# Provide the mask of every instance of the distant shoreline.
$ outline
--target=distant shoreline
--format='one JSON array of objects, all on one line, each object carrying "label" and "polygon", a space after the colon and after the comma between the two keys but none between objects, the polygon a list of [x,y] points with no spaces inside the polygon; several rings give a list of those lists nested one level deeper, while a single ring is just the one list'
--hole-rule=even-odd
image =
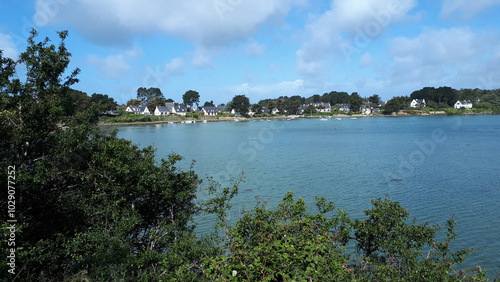
[{"label": "distant shoreline", "polygon": [[322,118],[320,117],[329,118],[357,118],[364,117],[368,118],[385,117],[400,117],[423,116],[421,117],[430,116],[464,116],[487,115],[496,115],[491,113],[466,113],[454,115],[448,115],[443,111],[437,111],[433,113],[408,113],[404,112],[394,113],[390,115],[373,115],[353,114],[351,115],[345,114],[323,115],[325,116],[316,115],[312,116],[300,115],[280,116],[264,117],[252,117],[248,118],[244,117],[220,117],[216,119],[205,119],[201,118],[185,119],[177,119],[162,121],[140,122],[114,123],[97,123],[101,127],[135,126],[155,125],[162,124],[179,124],[202,123],[206,120],[207,123],[218,122],[243,122],[257,120],[289,120],[305,118],[311,119],[312,118]]}]

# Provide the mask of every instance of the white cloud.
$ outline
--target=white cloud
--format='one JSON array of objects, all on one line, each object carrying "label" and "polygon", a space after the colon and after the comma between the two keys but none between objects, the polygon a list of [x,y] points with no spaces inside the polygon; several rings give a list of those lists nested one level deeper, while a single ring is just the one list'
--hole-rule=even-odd
[{"label": "white cloud", "polygon": [[267,46],[263,44],[259,44],[257,41],[253,40],[249,40],[249,41],[246,46],[245,51],[245,53],[249,56],[254,57],[258,57],[263,55],[266,50]]},{"label": "white cloud", "polygon": [[121,76],[129,71],[131,67],[125,60],[124,56],[121,54],[116,55],[111,55],[101,58],[95,55],[88,55],[88,62],[95,67],[102,73],[107,77],[116,79],[121,77]]},{"label": "white cloud", "polygon": [[455,18],[462,20],[470,20],[478,14],[496,5],[500,5],[500,0],[477,0],[473,1],[467,0],[444,0],[442,6],[440,17],[448,19]]},{"label": "white cloud", "polygon": [[394,38],[392,45],[392,53],[397,61],[404,62],[408,62],[423,65],[432,65],[453,64],[471,58],[477,54],[479,50],[477,37],[473,31],[468,28],[451,28],[449,29],[428,30],[422,33],[417,37],[412,39],[404,37]]},{"label": "white cloud", "polygon": [[330,9],[325,12],[310,23],[306,28],[309,38],[296,53],[297,59],[297,72],[302,75],[313,76],[321,75],[322,69],[322,62],[334,54],[343,54],[343,58],[338,56],[336,59],[344,59],[349,60],[353,53],[360,53],[370,42],[383,33],[388,26],[403,19],[407,14],[416,4],[416,0],[404,0],[400,1],[388,0],[375,1],[365,0],[332,0]]},{"label": "white cloud", "polygon": [[[131,45],[135,37],[142,36],[151,36],[160,33],[168,37],[175,37],[190,42],[194,48],[191,59],[191,64],[198,68],[213,68],[212,57],[221,53],[223,49],[236,41],[245,41],[264,26],[282,22],[290,9],[295,5],[301,5],[306,0],[256,0],[252,1],[234,0],[209,0],[205,1],[193,0],[110,0],[106,1],[96,0],[72,0],[70,4],[61,4],[44,20],[50,25],[64,24],[74,26],[88,41],[101,45],[126,47]],[[257,44],[249,45],[246,51],[249,56],[258,56],[264,52],[265,46]],[[43,14],[44,10],[40,4],[47,0],[36,0],[36,14]],[[67,0],[52,0],[62,2],[67,2]]]},{"label": "white cloud", "polygon": [[[404,84],[411,81],[420,83],[414,89],[425,86],[437,86],[448,85],[458,88],[475,88],[487,77],[500,75],[500,71],[494,65],[500,64],[500,58],[495,57],[495,46],[498,46],[499,40],[484,34],[478,34],[469,28],[435,29],[425,30],[415,38],[400,37],[393,40],[391,47],[391,53],[394,59],[389,76],[392,84]],[[496,87],[500,86],[497,82]]]},{"label": "white cloud", "polygon": [[3,56],[6,57],[13,59],[17,59],[18,53],[14,44],[12,40],[11,36],[4,34],[0,33],[0,48],[3,52]]},{"label": "white cloud", "polygon": [[[179,1],[175,0],[73,0],[70,5],[59,5],[57,12],[48,18],[48,24],[70,24],[79,30],[84,37],[93,42],[105,45],[125,45],[130,44],[135,36],[148,35],[160,32],[167,36],[174,36],[188,41],[201,50],[195,57],[193,64],[198,65],[210,65],[207,50],[220,48],[236,40],[245,40],[254,33],[263,25],[285,16],[293,5],[303,2],[302,0],[277,0],[273,1],[263,0],[246,1],[240,0],[210,0],[206,1],[192,0]],[[37,13],[42,12],[39,3],[46,0],[37,0]]]},{"label": "white cloud", "polygon": [[165,71],[168,76],[171,76],[178,75],[182,74],[185,67],[185,64],[183,59],[179,58],[173,58],[169,63],[165,64]]}]

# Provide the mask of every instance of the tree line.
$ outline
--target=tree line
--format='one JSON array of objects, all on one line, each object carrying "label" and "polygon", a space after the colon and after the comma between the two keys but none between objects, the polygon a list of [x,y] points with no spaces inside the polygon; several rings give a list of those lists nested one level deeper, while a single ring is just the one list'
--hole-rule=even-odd
[{"label": "tree line", "polygon": [[[238,192],[238,180],[230,187],[222,187],[216,183],[198,178],[192,167],[184,171],[177,165],[182,156],[171,154],[157,161],[154,147],[141,148],[96,126],[95,115],[102,110],[97,103],[91,103],[89,107],[69,113],[65,102],[73,93],[70,87],[78,82],[79,69],[67,71],[71,55],[64,45],[68,32],[59,32],[60,43],[54,46],[48,38],[37,43],[37,33],[34,29],[28,39],[28,46],[17,61],[0,56],[0,162],[4,172],[10,167],[15,167],[15,185],[1,176],[2,187],[16,185],[15,194],[8,197],[6,188],[0,200],[1,207],[8,207],[8,201],[15,201],[15,223],[11,223],[4,212],[1,231],[1,244],[6,244],[14,233],[14,246],[2,245],[0,271],[7,280],[28,281],[280,281],[288,280],[314,281],[351,280],[366,281],[381,280],[432,281],[487,280],[480,267],[461,270],[457,267],[472,250],[452,251],[451,244],[456,236],[453,219],[447,221],[443,239],[437,240],[441,227],[409,220],[409,212],[390,199],[375,199],[363,219],[350,219],[347,213],[334,207],[332,202],[320,197],[316,197],[315,210],[310,209],[302,198],[295,199],[292,192],[286,194],[280,203],[274,208],[261,201],[253,208],[243,213],[234,225],[227,221],[232,199]],[[203,236],[197,234],[195,217],[202,214],[212,215],[214,232]],[[210,195],[206,200],[197,199],[201,188]],[[22,76],[16,72],[21,69],[28,70]],[[347,252],[347,248],[356,248],[356,253]]]}]

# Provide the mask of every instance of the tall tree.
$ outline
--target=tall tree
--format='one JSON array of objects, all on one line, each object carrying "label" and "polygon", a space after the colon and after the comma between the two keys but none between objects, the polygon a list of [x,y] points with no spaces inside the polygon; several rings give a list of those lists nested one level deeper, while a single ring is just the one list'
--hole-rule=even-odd
[{"label": "tall tree", "polygon": [[137,91],[137,99],[141,100],[144,105],[149,105],[147,104],[157,98],[164,98],[164,96],[159,88],[153,87],[147,89],[143,87],[139,87]]},{"label": "tall tree", "polygon": [[363,104],[363,100],[359,95],[357,92],[353,92],[350,97],[349,102],[351,111],[355,112],[359,112],[361,107]]},{"label": "tall tree", "polygon": [[401,110],[409,106],[411,100],[409,97],[405,96],[401,96],[397,97],[394,97],[388,101],[387,102],[383,108],[383,113],[385,114],[389,114],[400,111]]},{"label": "tall tree", "polygon": [[231,103],[231,107],[238,113],[245,115],[248,113],[250,106],[250,102],[248,98],[244,95],[237,95],[232,99]]},{"label": "tall tree", "polygon": [[[67,116],[62,105],[63,98],[70,92],[70,86],[77,81],[78,70],[66,71],[71,57],[64,44],[68,32],[59,32],[60,44],[54,47],[48,39],[36,43],[37,31],[32,31],[26,52],[21,53],[18,69],[13,61],[0,57],[0,165],[5,172],[9,166],[15,173],[15,199],[18,209],[15,213],[16,225],[15,257],[16,261],[15,275],[7,278],[9,266],[5,263],[0,264],[0,271],[5,279],[24,281],[66,281],[81,280],[104,281],[146,281],[178,279],[179,272],[186,280],[195,280],[199,272],[191,271],[200,265],[202,257],[217,250],[197,239],[194,234],[193,216],[209,206],[201,205],[194,201],[200,181],[193,170],[182,171],[174,164],[182,158],[174,154],[158,161],[152,147],[141,149],[129,141],[117,138],[115,134],[107,133],[89,121],[95,109]],[[7,189],[3,189],[0,205],[7,206]],[[1,241],[6,242],[9,236],[4,226],[0,235]],[[10,248],[0,248],[0,255],[5,258],[11,253]],[[3,187],[12,186],[7,177],[1,177],[0,183]],[[17,74],[16,70],[26,70],[25,74]]]},{"label": "tall tree", "polygon": [[208,106],[212,107],[215,107],[215,103],[214,105],[213,100],[209,101],[211,102],[207,101],[205,102],[203,106],[206,107],[210,107]]},{"label": "tall tree", "polygon": [[373,106],[376,107],[380,104],[381,100],[380,96],[377,94],[375,94],[373,95],[368,98],[369,103]]},{"label": "tall tree", "polygon": [[98,109],[99,113],[104,113],[108,111],[111,111],[116,109],[118,105],[115,100],[107,95],[103,94],[94,93],[90,98],[90,102],[94,104]]},{"label": "tall tree", "polygon": [[167,102],[166,98],[158,97],[148,103],[148,108],[150,112],[154,112],[157,106],[165,106],[165,105]]},{"label": "tall tree", "polygon": [[183,96],[182,95],[183,102],[185,105],[189,105],[190,106],[190,110],[192,110],[194,104],[198,105],[200,101],[200,96],[198,92],[193,90],[187,90]]},{"label": "tall tree", "polygon": [[127,106],[137,106],[141,105],[142,101],[138,99],[131,99],[127,101]]}]

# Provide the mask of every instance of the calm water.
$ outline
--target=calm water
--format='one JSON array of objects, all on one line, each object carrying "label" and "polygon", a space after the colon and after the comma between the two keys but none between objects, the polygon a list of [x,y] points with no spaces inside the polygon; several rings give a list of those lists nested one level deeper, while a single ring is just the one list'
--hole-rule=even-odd
[{"label": "calm water", "polygon": [[202,177],[212,176],[222,184],[228,184],[230,178],[237,178],[243,170],[245,182],[240,185],[240,193],[233,202],[235,218],[241,209],[254,206],[256,194],[274,206],[289,189],[312,204],[315,196],[323,196],[334,201],[337,207],[346,210],[352,218],[360,218],[364,209],[370,208],[370,200],[388,195],[390,199],[398,201],[411,212],[411,216],[433,224],[444,224],[453,213],[457,222],[458,237],[454,247],[477,249],[465,260],[471,265],[478,264],[490,272],[488,276],[493,277],[500,272],[500,116],[451,117],[382,117],[335,120],[304,119],[285,121],[261,121],[224,123],[161,125],[154,126],[120,127],[118,135],[142,146],[154,145],[157,149],[158,156],[165,156],[175,151],[187,159],[182,165],[187,169],[191,160],[196,160],[195,171]]}]

